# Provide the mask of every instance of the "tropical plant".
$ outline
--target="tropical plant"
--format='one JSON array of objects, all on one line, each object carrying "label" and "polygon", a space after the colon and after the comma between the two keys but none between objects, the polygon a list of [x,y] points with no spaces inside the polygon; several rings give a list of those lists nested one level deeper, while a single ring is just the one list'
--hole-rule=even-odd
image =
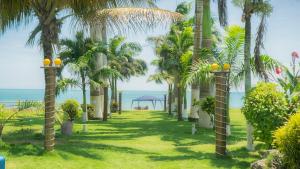
[{"label": "tropical plant", "polygon": [[[245,92],[246,94],[250,91],[251,87],[251,45],[252,35],[251,30],[252,28],[251,19],[254,13],[260,16],[260,23],[258,29],[254,51],[255,65],[256,70],[262,78],[263,76],[266,81],[268,81],[268,77],[261,59],[260,49],[263,47],[263,40],[266,28],[266,20],[272,11],[272,7],[268,0],[233,0],[234,4],[242,9],[243,13],[242,20],[245,24],[245,37],[244,52],[245,80],[244,78],[245,84]],[[251,125],[247,125],[247,150],[254,150],[253,141],[253,129]]]},{"label": "tropical plant", "polygon": [[131,78],[129,77],[135,76],[144,75],[147,70],[147,66],[144,60],[133,58],[136,56],[140,53],[142,49],[140,45],[138,43],[130,42],[125,42],[126,38],[119,36],[117,36],[111,39],[110,39],[105,52],[107,54],[108,64],[110,67],[118,71],[122,76],[118,77],[113,77],[109,79],[112,91],[111,98],[111,103],[115,102],[117,103],[118,102],[117,97],[118,92],[117,87],[117,81],[126,79],[127,80]]},{"label": "tropical plant", "polygon": [[[225,30],[226,32],[221,44],[218,44],[218,48],[212,53],[208,51],[202,51],[203,55],[215,55],[211,61],[216,63],[220,65],[228,64],[230,65],[229,72],[229,77],[227,83],[229,84],[227,87],[228,94],[227,95],[227,121],[228,125],[230,124],[229,107],[230,92],[232,87],[238,87],[243,80],[244,80],[244,76],[245,70],[243,58],[244,40],[245,33],[244,29],[238,26],[233,25],[226,28]],[[190,84],[195,81],[212,81],[213,79],[210,72],[211,68],[209,62],[198,61],[193,64],[191,69],[189,73],[186,78],[185,83]],[[268,73],[273,73],[276,68],[279,64],[277,61],[266,55],[262,55],[261,58],[264,65]],[[254,56],[251,59],[251,69],[253,74],[257,75],[255,67]]]},{"label": "tropical plant", "polygon": [[[102,37],[96,29],[95,25],[101,25],[106,24],[115,26],[115,28],[120,28],[120,25],[126,25],[125,22],[134,28],[141,28],[141,25],[147,25],[147,23],[153,23],[149,25],[154,25],[162,20],[175,20],[180,19],[180,15],[163,10],[155,9],[118,8],[111,9],[107,9],[108,7],[125,6],[149,6],[153,6],[153,0],[133,0],[93,0],[89,1],[75,0],[70,1],[66,0],[37,1],[35,0],[19,1],[15,0],[0,0],[0,32],[2,33],[12,27],[20,27],[21,23],[30,24],[33,19],[31,18],[38,18],[38,24],[29,37],[28,44],[33,44],[36,36],[40,33],[39,41],[43,50],[44,59],[49,59],[52,61],[54,53],[53,54],[53,49],[58,43],[59,33],[64,19],[72,14],[76,14],[75,16],[83,21],[95,24],[93,32],[95,37]],[[45,106],[45,142],[44,146],[46,151],[53,151],[55,143],[54,124],[55,116],[54,112],[55,102],[55,83],[55,69],[45,69],[45,99],[47,103]],[[60,11],[64,11],[62,17],[58,18]],[[135,22],[127,23],[133,19],[129,18],[134,18]],[[91,14],[96,15],[99,17],[91,17]],[[103,17],[107,21],[103,23]],[[92,22],[89,18],[93,18]],[[103,35],[107,33],[102,33]]]},{"label": "tropical plant", "polygon": [[300,164],[300,145],[299,141],[300,131],[300,113],[296,113],[290,117],[287,123],[283,126],[276,130],[274,134],[274,142],[275,146],[279,149],[280,152],[284,154],[284,160],[287,164],[289,168],[294,169],[299,168]]},{"label": "tropical plant", "polygon": [[[78,87],[82,89],[83,103],[84,107],[83,120],[85,124],[88,119],[86,97],[86,87],[89,83],[95,86],[103,86],[108,87],[108,84],[104,81],[100,80],[96,77],[107,78],[115,78],[120,76],[119,72],[115,70],[108,67],[104,67],[97,71],[95,71],[95,63],[93,63],[93,58],[94,54],[98,51],[104,51],[106,47],[101,43],[82,43],[81,46],[76,43],[80,42],[87,42],[88,40],[81,39],[77,39],[77,42],[73,42],[69,40],[64,40],[69,42],[69,44],[76,44],[74,45],[68,45],[69,49],[65,49],[62,53],[62,58],[65,60],[73,60],[68,62],[68,65],[70,69],[72,74],[78,77],[74,79],[67,78],[59,80],[58,84],[63,84],[59,85],[57,89],[65,91],[68,87]],[[104,120],[107,120],[107,107],[104,105],[104,109],[106,109]],[[81,51],[77,53],[68,52],[71,48],[71,51]],[[85,46],[89,44],[89,47]],[[76,36],[79,37],[84,37],[82,36]],[[85,127],[84,125],[84,130],[86,130]],[[108,96],[107,97],[108,100]]]},{"label": "tropical plant", "polygon": [[272,133],[286,121],[287,115],[287,102],[285,98],[284,93],[280,92],[277,85],[272,83],[259,83],[256,87],[251,90],[245,98],[244,105],[242,111],[246,118],[249,122],[254,128],[254,134],[255,138],[265,143],[269,147],[271,147],[273,140]]},{"label": "tropical plant", "polygon": [[[211,16],[211,0],[195,0],[196,7],[195,14],[195,21],[194,48],[193,63],[198,62],[198,58],[203,62],[212,61],[212,56],[208,55],[203,55],[200,51],[205,50],[212,51],[214,46],[215,47],[213,39],[213,20]],[[200,99],[200,100],[212,95],[211,85],[210,81],[194,81],[191,86],[192,86],[192,102]],[[227,0],[218,0],[218,8],[219,22],[221,26],[227,26]],[[198,112],[201,117],[199,120],[199,126],[208,128],[211,127],[208,122],[209,118],[206,118],[205,112],[203,113],[202,109],[196,109],[191,103],[191,114],[194,114]]]},{"label": "tropical plant", "polygon": [[[178,22],[172,25],[170,32],[164,36],[154,37],[147,39],[154,44],[154,48],[156,55],[159,58],[154,61],[158,68],[158,75],[163,72],[168,75],[172,76],[174,85],[173,84],[174,94],[174,102],[176,102],[178,120],[180,121],[183,120],[182,114],[182,110],[183,96],[185,96],[186,85],[183,82],[184,75],[187,71],[188,67],[191,63],[191,58],[192,54],[191,49],[193,45],[193,33],[192,22],[187,18],[187,14],[189,10],[189,6],[185,4],[181,4],[177,9],[178,12],[182,11],[186,15],[186,19],[184,21]],[[179,9],[184,8],[186,9]]]},{"label": "tropical plant", "polygon": [[215,98],[213,97],[208,97],[203,100],[195,101],[194,103],[195,105],[193,106],[198,106],[209,115],[211,124],[214,128],[215,126],[214,120],[215,118]]},{"label": "tropical plant", "polygon": [[72,122],[77,118],[80,112],[80,105],[77,101],[73,99],[68,99],[70,100],[66,100],[61,106],[61,107],[64,112],[68,116],[68,120]]},{"label": "tropical plant", "polygon": [[284,91],[289,104],[289,114],[292,114],[297,112],[299,108],[300,104],[299,102],[300,98],[300,89],[299,76],[300,70],[298,69],[297,71],[297,66],[296,59],[300,58],[297,52],[293,52],[292,55],[292,62],[291,67],[292,65],[292,70],[291,70],[287,67],[281,65],[277,66],[276,71],[277,75],[282,75],[277,78],[278,83],[280,84]]}]

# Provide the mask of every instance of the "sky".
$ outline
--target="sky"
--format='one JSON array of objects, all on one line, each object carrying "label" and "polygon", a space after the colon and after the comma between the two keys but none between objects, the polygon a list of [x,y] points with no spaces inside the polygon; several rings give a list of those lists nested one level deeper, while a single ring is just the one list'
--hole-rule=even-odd
[{"label": "sky", "polygon": [[[42,64],[42,50],[37,46],[25,46],[30,33],[36,25],[38,21],[34,20],[31,25],[22,26],[18,29],[13,28],[9,30],[4,34],[0,36],[0,89],[44,89],[44,75],[43,71],[40,67]],[[287,66],[288,66],[291,60],[291,53],[294,51],[300,51],[300,33],[299,29],[300,25],[299,18],[300,14],[299,10],[300,4],[300,0],[272,0],[273,12],[268,19],[268,25],[265,41],[265,48],[262,53],[267,54],[278,60]],[[157,28],[150,31],[138,33],[130,33],[122,36],[127,36],[127,41],[138,42],[143,46],[143,50],[139,57],[145,60],[148,64],[149,70],[146,76],[140,77],[133,77],[128,81],[119,83],[119,88],[122,90],[155,90],[159,91],[166,90],[167,88],[166,84],[160,85],[151,82],[147,82],[148,77],[155,72],[156,68],[150,65],[151,61],[155,58],[152,47],[146,42],[146,38],[150,36],[162,35],[168,33],[168,27],[164,26],[160,26]],[[229,25],[238,25],[243,26],[241,19],[242,12],[240,8],[234,7],[229,0],[228,3]],[[174,11],[176,7],[182,0],[160,0],[156,4],[161,8]],[[68,38],[72,38],[74,35],[74,29],[67,23],[63,25],[61,37]],[[259,22],[257,17],[253,17],[252,35],[255,37],[256,30]],[[213,17],[217,17],[217,7],[215,3],[212,6]],[[235,90],[242,91],[242,87]],[[69,72],[65,72],[65,75],[68,76]],[[186,1],[194,3],[193,1],[188,0]]]}]

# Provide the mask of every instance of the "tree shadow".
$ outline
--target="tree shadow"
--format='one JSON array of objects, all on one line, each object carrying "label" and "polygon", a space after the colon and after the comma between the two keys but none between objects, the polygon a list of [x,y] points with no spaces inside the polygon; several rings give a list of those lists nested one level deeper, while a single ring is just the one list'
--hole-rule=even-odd
[{"label": "tree shadow", "polygon": [[254,155],[250,153],[245,149],[243,148],[232,151],[229,152],[227,156],[222,157],[217,155],[213,152],[196,152],[191,150],[187,147],[178,147],[175,149],[183,155],[167,156],[149,156],[150,159],[154,161],[171,161],[192,160],[208,160],[211,166],[213,166],[216,168],[233,168],[233,167],[242,169],[247,168],[249,167],[252,161],[243,160],[246,158],[250,158],[248,157],[254,158],[258,158],[257,155]]}]

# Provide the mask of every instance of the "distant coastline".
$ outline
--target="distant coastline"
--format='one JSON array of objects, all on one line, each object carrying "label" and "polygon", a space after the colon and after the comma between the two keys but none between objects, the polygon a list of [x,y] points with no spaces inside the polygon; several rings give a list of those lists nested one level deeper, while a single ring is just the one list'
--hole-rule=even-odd
[{"label": "distant coastline", "polygon": [[[0,89],[0,104],[7,103],[6,105],[13,104],[13,102],[29,100],[32,101],[43,101],[44,95],[44,89]],[[144,90],[146,91],[134,90],[124,90],[123,93],[123,108],[126,110],[131,110],[132,99],[134,99],[141,96],[148,95],[154,96],[162,98],[166,94],[168,94],[164,91],[150,91]],[[58,104],[62,102],[67,99],[72,98],[77,100],[80,102],[82,101],[81,92],[80,90],[75,89],[73,90],[69,90],[65,93],[57,97],[57,102]],[[242,92],[233,92],[231,93],[230,106],[233,108],[241,108],[242,106],[244,93]],[[191,92],[189,90],[187,94],[188,104],[190,104],[190,96]],[[151,109],[151,104],[147,103],[141,103],[141,105],[149,105]],[[159,103],[157,109],[162,109],[162,107]],[[88,98],[89,96],[89,92],[87,92],[88,94]]]}]

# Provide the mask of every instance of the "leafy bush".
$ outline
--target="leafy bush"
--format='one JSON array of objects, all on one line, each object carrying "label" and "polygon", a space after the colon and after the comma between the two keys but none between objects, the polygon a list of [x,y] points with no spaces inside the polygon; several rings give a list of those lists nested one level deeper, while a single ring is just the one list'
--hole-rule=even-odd
[{"label": "leafy bush", "polygon": [[114,113],[118,111],[119,104],[116,102],[112,102],[111,107],[111,112]]},{"label": "leafy bush", "polygon": [[69,118],[68,120],[73,121],[74,121],[76,117],[78,117],[80,110],[80,105],[77,101],[73,99],[68,99],[70,100],[64,101],[66,102],[62,104],[61,107],[63,111],[67,114]]},{"label": "leafy bush", "polygon": [[299,168],[300,166],[300,113],[295,113],[297,114],[292,115],[286,124],[277,130],[276,130],[274,134],[275,140],[274,138],[274,143],[277,147],[282,154],[283,152],[285,161],[289,167],[289,168],[294,169]]},{"label": "leafy bush", "polygon": [[[96,113],[95,106],[91,104],[87,104],[87,107],[88,119],[95,119],[96,117]],[[83,105],[81,105],[82,107],[83,110]]]},{"label": "leafy bush", "polygon": [[215,98],[213,97],[208,97],[206,98],[202,101],[201,101],[200,105],[202,110],[206,112],[210,117],[211,122],[213,125],[214,127],[214,123],[215,109]]},{"label": "leafy bush", "polygon": [[271,147],[273,140],[272,136],[272,132],[274,131],[279,127],[283,125],[287,116],[287,102],[284,93],[280,92],[277,85],[272,83],[260,83],[249,92],[245,99],[244,106],[242,109],[242,111],[248,121],[253,125],[254,129],[254,135],[256,139],[266,143],[270,147]]}]

